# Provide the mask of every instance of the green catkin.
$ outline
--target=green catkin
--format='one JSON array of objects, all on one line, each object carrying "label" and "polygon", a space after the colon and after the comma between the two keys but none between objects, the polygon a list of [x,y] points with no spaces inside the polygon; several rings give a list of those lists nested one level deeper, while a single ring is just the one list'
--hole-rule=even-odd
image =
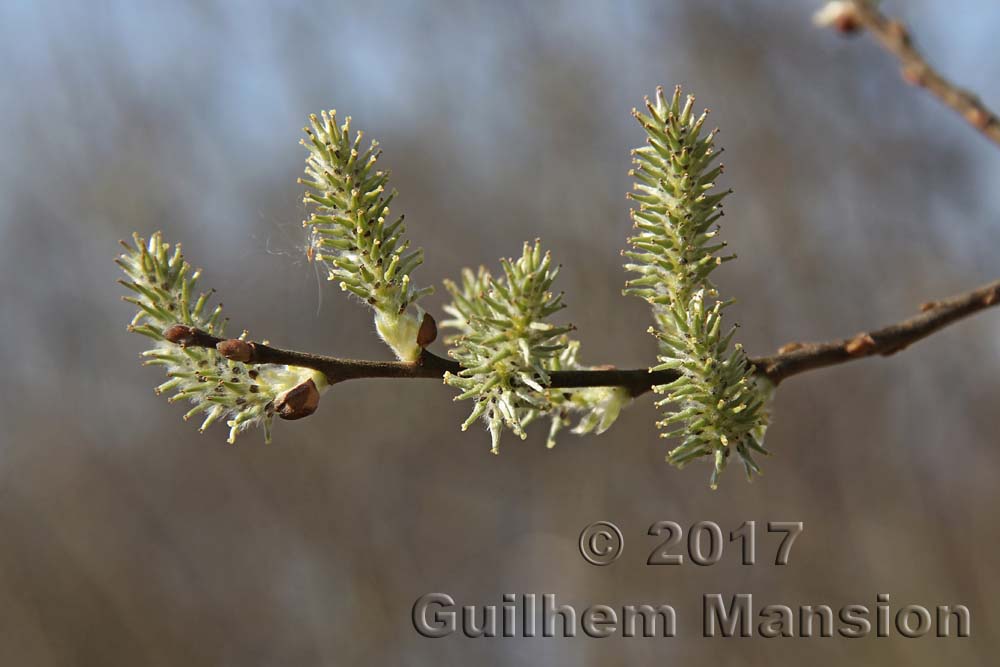
[{"label": "green catkin", "polygon": [[766,380],[757,379],[741,345],[731,345],[734,329],[722,327],[722,314],[729,301],[721,301],[709,275],[720,265],[734,257],[716,254],[726,246],[717,240],[721,203],[729,191],[718,191],[714,182],[722,171],[714,145],[715,131],[705,132],[706,111],[695,116],[693,96],[683,97],[678,86],[669,102],[659,88],[654,102],[646,101],[646,112],[634,111],[634,115],[647,134],[647,144],[633,151],[634,191],[628,196],[639,204],[630,211],[637,234],[628,240],[631,249],[622,253],[629,261],[624,268],[638,276],[627,282],[623,293],[643,298],[651,305],[655,324],[649,331],[659,340],[659,364],[649,370],[676,370],[680,375],[676,381],[652,388],[666,397],[656,404],[665,409],[664,418],[657,423],[663,437],[680,438],[680,444],[668,452],[666,460],[679,467],[699,458],[708,458],[713,464],[710,482],[713,489],[733,452],[742,462],[748,477],[760,472],[752,453],[766,454],[762,441],[768,420],[767,405],[772,388]]},{"label": "green catkin", "polygon": [[458,334],[445,341],[455,346],[449,353],[464,369],[457,374],[446,373],[444,383],[462,390],[456,400],[475,400],[473,411],[462,426],[463,431],[481,417],[491,435],[492,453],[498,453],[500,435],[505,427],[522,438],[526,437],[524,427],[541,416],[549,416],[550,424],[547,446],[554,447],[556,434],[569,423],[571,414],[583,414],[574,433],[602,432],[611,426],[629,397],[625,389],[614,387],[549,390],[551,371],[585,368],[576,360],[580,344],[567,336],[573,327],[550,324],[547,319],[563,308],[562,295],[552,293],[551,288],[559,269],[537,241],[533,245],[525,243],[521,258],[502,260],[503,276],[495,277],[482,267],[476,272],[465,269],[460,285],[447,281],[445,285],[453,300],[445,309],[453,318],[442,323],[443,327],[458,330]]},{"label": "green catkin", "polygon": [[213,349],[198,347],[182,347],[167,341],[162,332],[175,324],[192,326],[219,337],[223,336],[226,320],[221,319],[221,306],[216,306],[206,317],[205,308],[212,291],[201,293],[192,308],[190,298],[201,270],[191,272],[191,266],[184,260],[179,243],[172,250],[157,231],[147,240],[134,235],[132,244],[122,243],[126,251],[115,260],[128,278],[119,282],[135,295],[123,297],[138,309],[128,328],[153,340],[153,346],[142,353],[144,364],[162,366],[169,380],[156,387],[156,394],[174,392],[169,401],[189,400],[195,406],[184,415],[185,420],[198,416],[203,419],[200,432],[221,419],[230,427],[229,442],[234,443],[238,433],[252,426],[262,426],[268,443],[276,397],[311,378],[320,390],[326,386],[325,376],[310,370],[281,365],[265,364],[251,366],[227,359]]},{"label": "green catkin", "polygon": [[324,112],[320,116],[310,115],[311,127],[303,128],[308,138],[300,141],[308,150],[304,177],[298,181],[307,188],[303,201],[315,210],[302,224],[310,230],[309,256],[327,269],[328,279],[337,283],[343,291],[355,295],[374,309],[376,330],[402,361],[415,361],[421,350],[415,339],[424,313],[416,303],[420,298],[433,292],[433,288],[413,288],[410,273],[423,262],[423,250],[410,250],[409,241],[404,240],[405,228],[402,215],[393,217],[389,205],[396,195],[396,190],[386,191],[389,173],[376,168],[381,151],[374,140],[363,150],[361,132],[352,133],[350,115],[339,126],[335,111]]}]

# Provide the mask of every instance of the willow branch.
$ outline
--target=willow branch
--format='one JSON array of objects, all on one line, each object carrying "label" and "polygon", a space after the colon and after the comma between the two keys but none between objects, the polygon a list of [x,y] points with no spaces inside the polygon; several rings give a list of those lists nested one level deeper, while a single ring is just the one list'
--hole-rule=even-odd
[{"label": "willow branch", "polygon": [[[945,300],[922,304],[920,314],[882,328],[860,333],[850,338],[820,343],[789,343],[772,356],[750,359],[758,373],[776,385],[789,377],[811,370],[873,356],[889,356],[963,318],[1000,303],[1000,280]],[[282,349],[260,343],[233,339],[221,339],[196,328],[176,324],[163,333],[167,339],[183,346],[215,348],[226,358],[251,364],[278,364],[308,368],[323,373],[331,384],[360,378],[439,379],[447,372],[458,374],[462,369],[457,362],[436,355],[425,349],[416,362],[355,360]],[[604,386],[622,386],[634,397],[641,395],[656,385],[669,383],[679,376],[673,370],[650,372],[646,369],[605,368],[555,371],[550,374],[550,388],[574,388]]]},{"label": "willow branch", "polygon": [[[232,360],[252,364],[279,364],[307,368],[322,372],[331,384],[353,379],[373,378],[418,379],[441,379],[446,372],[457,374],[463,369],[457,362],[434,354],[425,348],[416,362],[356,360],[282,349],[255,342],[219,338],[191,326],[175,325],[164,332],[165,337],[172,342],[185,346],[215,348],[224,356]],[[638,396],[650,390],[653,385],[669,383],[679,376],[674,370],[651,372],[646,369],[625,370],[606,367],[596,369],[555,371],[550,373],[550,388],[575,388],[601,386],[624,386],[632,396]]]},{"label": "willow branch", "polygon": [[853,13],[841,27],[846,31],[852,30],[854,21],[872,34],[883,48],[900,60],[902,76],[908,83],[925,88],[947,106],[957,112],[971,125],[996,144],[1000,145],[1000,118],[982,103],[978,96],[956,85],[945,78],[932,67],[915,47],[908,29],[899,21],[889,18],[868,0],[852,0]]},{"label": "willow branch", "polygon": [[777,355],[752,360],[758,370],[776,384],[789,377],[807,371],[875,355],[889,356],[957,321],[1000,302],[1000,280],[969,292],[941,301],[924,303],[921,307],[921,313],[903,321],[875,330],[860,333],[851,338],[822,343],[793,343],[783,346]]}]

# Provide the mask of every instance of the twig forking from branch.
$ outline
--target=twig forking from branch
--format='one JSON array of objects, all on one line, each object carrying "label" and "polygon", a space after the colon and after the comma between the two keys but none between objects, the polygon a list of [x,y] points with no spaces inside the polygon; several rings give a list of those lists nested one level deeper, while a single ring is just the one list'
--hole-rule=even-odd
[{"label": "twig forking from branch", "polygon": [[[776,355],[751,359],[758,373],[776,385],[787,378],[807,371],[876,355],[889,356],[963,318],[1000,303],[1000,279],[974,290],[945,300],[925,303],[920,314],[886,327],[858,334],[850,338],[820,343],[793,343],[783,346]],[[216,348],[226,358],[252,364],[279,364],[302,367],[322,372],[331,384],[360,378],[441,379],[445,372],[459,373],[462,369],[457,362],[436,355],[424,349],[416,362],[355,360],[281,349],[259,343],[233,339],[222,339],[190,326],[176,325],[164,332],[166,339],[183,346]],[[646,369],[600,369],[556,371],[550,373],[551,388],[573,388],[603,386],[622,386],[634,397],[641,395],[656,385],[666,384],[678,377],[674,370],[651,372]]]}]

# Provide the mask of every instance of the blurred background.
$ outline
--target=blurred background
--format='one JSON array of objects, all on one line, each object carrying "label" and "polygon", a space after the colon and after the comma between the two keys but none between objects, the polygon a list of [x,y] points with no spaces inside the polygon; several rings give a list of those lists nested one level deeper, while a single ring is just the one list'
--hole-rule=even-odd
[{"label": "blurred background", "polygon": [[[588,362],[643,367],[655,354],[644,303],[620,296],[630,149],[644,136],[628,113],[659,85],[685,84],[721,128],[730,197],[722,235],[742,258],[715,274],[750,353],[764,354],[789,341],[836,338],[911,315],[920,304],[998,278],[1000,152],[928,95],[901,82],[895,63],[866,36],[850,40],[810,25],[816,1],[693,2],[92,3],[6,2],[0,7],[0,365],[0,654],[8,665],[652,664],[684,659],[704,664],[996,664],[998,520],[1000,314],[988,311],[895,355],[791,378],[777,394],[764,477],[749,485],[735,467],[711,493],[707,467],[669,468],[649,396],[628,407],[614,429],[601,437],[566,436],[549,452],[540,426],[525,443],[508,436],[494,458],[485,432],[458,432],[469,407],[433,382],[358,381],[329,390],[314,418],[276,425],[273,446],[251,431],[230,447],[220,425],[203,435],[152,390],[160,371],[138,365],[143,340],[124,331],[133,309],[119,300],[116,239],[163,229],[217,289],[234,324],[281,346],[362,358],[387,358],[366,310],[320,282],[304,254],[300,132],[308,113],[333,107],[382,143],[413,243],[425,247],[424,285],[518,251],[522,241],[540,236],[565,266],[560,278]],[[409,616],[415,598],[433,590],[452,594],[461,604],[498,604],[503,592],[548,592],[573,605],[672,603],[681,618],[676,639],[429,640],[415,634]],[[876,592],[891,593],[893,604],[965,604],[973,611],[972,639],[700,639],[701,594],[754,592],[756,603],[874,605]],[[1000,107],[999,5],[988,0],[885,2],[910,25],[933,64]],[[650,523],[669,519],[685,525],[712,519],[729,531],[748,519],[805,522],[788,567],[773,567],[766,533],[759,539],[757,567],[742,567],[733,548],[716,567],[647,568]],[[582,526],[604,518],[620,524],[627,542],[622,560],[604,569],[584,563],[575,545]],[[425,304],[440,314],[442,290]]]}]

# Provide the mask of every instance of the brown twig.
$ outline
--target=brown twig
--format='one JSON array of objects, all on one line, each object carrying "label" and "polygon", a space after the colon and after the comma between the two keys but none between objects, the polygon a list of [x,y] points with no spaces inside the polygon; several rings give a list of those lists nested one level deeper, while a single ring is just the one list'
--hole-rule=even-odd
[{"label": "brown twig", "polygon": [[[277,348],[259,343],[234,339],[222,339],[190,326],[176,325],[163,332],[167,339],[183,346],[214,347],[227,358],[252,364],[279,364],[309,368],[323,373],[331,384],[353,379],[371,378],[424,379],[441,379],[446,372],[458,373],[463,369],[457,362],[436,355],[425,349],[416,362],[353,360]],[[573,388],[599,386],[623,386],[635,397],[644,393],[654,385],[667,383],[679,377],[675,371],[660,371],[651,373],[646,369],[625,370],[605,368],[601,369],[555,371],[550,374],[550,388]]]},{"label": "brown twig", "polygon": [[995,143],[1000,145],[1000,118],[982,103],[976,95],[949,82],[931,66],[914,46],[912,38],[907,28],[900,22],[885,16],[870,0],[852,0],[854,14],[851,18],[872,34],[884,48],[898,59],[902,65],[901,74],[908,83],[925,88],[946,105],[958,113],[970,124]]},{"label": "brown twig", "polygon": [[[775,384],[802,372],[876,355],[887,356],[899,351],[956,321],[1000,302],[1000,280],[967,293],[941,301],[923,304],[921,313],[904,321],[846,339],[822,343],[793,343],[782,347],[776,355],[751,360],[758,372]],[[255,342],[219,338],[190,326],[176,325],[163,332],[167,340],[184,346],[213,347],[227,358],[252,364],[279,364],[308,368],[324,373],[331,384],[359,378],[431,378],[440,380],[446,372],[457,373],[462,370],[457,362],[437,356],[425,349],[416,362],[354,360],[281,349]],[[678,377],[675,371],[650,372],[646,369],[601,369],[555,371],[550,374],[551,388],[574,388],[600,386],[622,386],[634,397],[641,395],[656,385],[668,383]]]},{"label": "brown twig", "polygon": [[889,356],[924,338],[956,321],[1000,302],[1000,280],[971,291],[942,301],[925,303],[921,307],[922,313],[903,321],[873,331],[860,333],[852,338],[823,343],[785,345],[777,355],[753,360],[758,370],[776,384],[789,377],[809,370],[842,363],[874,355]]}]

